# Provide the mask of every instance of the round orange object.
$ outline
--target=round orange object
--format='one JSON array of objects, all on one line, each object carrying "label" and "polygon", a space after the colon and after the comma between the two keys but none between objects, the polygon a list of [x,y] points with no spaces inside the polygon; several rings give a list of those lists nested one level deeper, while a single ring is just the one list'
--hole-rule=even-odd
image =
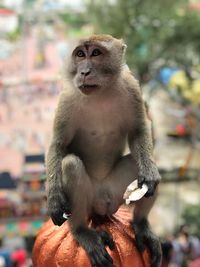
[{"label": "round orange object", "polygon": [[[42,228],[39,233],[36,240],[33,251],[33,266],[36,267],[91,267],[90,263],[86,253],[84,250],[73,237],[71,233],[67,221],[60,227],[54,225],[50,219]],[[113,217],[101,224],[97,222],[92,222],[92,227],[96,229],[101,229],[106,231],[111,234],[116,245],[114,250],[112,252],[108,247],[107,249],[113,260],[115,267],[150,267],[150,259],[149,254],[146,249],[143,254],[138,251],[135,244],[134,234],[130,225],[131,211],[127,208],[120,208],[116,214]]]}]

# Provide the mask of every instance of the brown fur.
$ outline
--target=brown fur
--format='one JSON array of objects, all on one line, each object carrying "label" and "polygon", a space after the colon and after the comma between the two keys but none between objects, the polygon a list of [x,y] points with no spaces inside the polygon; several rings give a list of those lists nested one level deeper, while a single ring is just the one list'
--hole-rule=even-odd
[{"label": "brown fur", "polygon": [[[72,213],[69,222],[76,239],[83,246],[90,257],[91,263],[98,267],[105,266],[113,266],[105,249],[105,245],[112,247],[113,242],[111,238],[107,236],[107,241],[103,239],[102,234],[87,228],[88,219],[95,214],[102,216],[111,216],[123,202],[123,195],[127,187],[134,179],[138,179],[139,186],[146,182],[149,188],[148,195],[152,195],[160,178],[158,171],[152,159],[152,138],[139,85],[124,62],[123,42],[108,35],[95,35],[87,39],[82,40],[79,47],[73,51],[69,70],[70,74],[62,92],[55,117],[53,136],[47,157],[48,195],[48,210],[55,224],[61,225],[64,220],[63,213]],[[144,198],[136,203],[133,224],[138,233],[137,236],[140,243],[144,238],[143,234],[137,223],[145,220],[155,200],[155,195],[149,198]],[[159,243],[148,227],[148,223],[143,223],[144,231],[155,244],[154,248],[158,249]],[[130,154],[124,155],[125,148],[128,144],[130,150]],[[97,56],[93,56],[95,50]]]}]

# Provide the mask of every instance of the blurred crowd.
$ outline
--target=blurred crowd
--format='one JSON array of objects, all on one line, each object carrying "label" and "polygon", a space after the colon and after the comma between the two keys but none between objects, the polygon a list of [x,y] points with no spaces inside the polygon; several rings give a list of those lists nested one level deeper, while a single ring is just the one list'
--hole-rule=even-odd
[{"label": "blurred crowd", "polygon": [[26,249],[20,248],[12,252],[10,251],[4,250],[0,250],[0,267],[30,267],[32,266],[31,259],[28,257]]},{"label": "blurred crowd", "polygon": [[0,249],[0,267],[32,267],[31,252],[30,248],[28,248],[28,242],[25,242],[25,238],[24,240],[23,237],[19,236],[8,236],[10,237],[6,237],[1,240]]},{"label": "blurred crowd", "polygon": [[190,230],[188,225],[181,225],[176,234],[176,235],[172,236],[168,236],[162,243],[163,258],[161,267],[199,267],[200,265],[200,241],[198,237],[190,234]]},{"label": "blurred crowd", "polygon": [[[200,241],[198,237],[190,234],[188,225],[182,225],[177,232],[176,236],[168,236],[162,243],[162,247],[163,255],[161,267],[200,267]],[[24,247],[23,241],[19,238],[8,238],[4,240],[2,246],[0,248],[0,267],[31,267],[32,265],[31,259],[29,253]]]}]

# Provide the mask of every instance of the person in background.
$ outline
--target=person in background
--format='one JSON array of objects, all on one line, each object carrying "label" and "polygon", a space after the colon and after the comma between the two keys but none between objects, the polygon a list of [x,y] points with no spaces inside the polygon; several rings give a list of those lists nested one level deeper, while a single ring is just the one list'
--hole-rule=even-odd
[{"label": "person in background", "polygon": [[0,256],[0,267],[6,267],[6,263],[4,257],[2,256]]},{"label": "person in background", "polygon": [[27,266],[26,262],[27,264],[27,253],[25,249],[24,248],[20,248],[18,249],[12,253],[12,259],[14,266],[15,267],[25,267]]},{"label": "person in background", "polygon": [[200,267],[200,257],[196,259],[189,264],[189,267]]},{"label": "person in background", "polygon": [[171,263],[172,262],[174,267],[187,267],[189,262],[190,262],[200,257],[200,242],[198,238],[189,234],[189,227],[185,224],[180,227],[177,238],[176,239],[172,241],[173,248],[172,259]]}]

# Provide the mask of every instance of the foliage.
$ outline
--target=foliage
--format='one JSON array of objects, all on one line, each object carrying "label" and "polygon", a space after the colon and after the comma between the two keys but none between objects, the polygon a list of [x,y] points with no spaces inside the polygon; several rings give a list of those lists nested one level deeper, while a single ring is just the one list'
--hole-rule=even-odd
[{"label": "foliage", "polygon": [[178,16],[172,32],[168,37],[165,42],[165,48],[169,47],[169,53],[165,52],[165,53],[168,57],[173,54],[174,61],[175,60],[181,64],[187,65],[191,65],[192,61],[195,63],[195,61],[198,60],[196,63],[197,65],[199,63],[200,49],[200,27],[199,29],[200,21],[200,14],[196,11],[188,10],[188,12],[185,12],[182,16]]},{"label": "foliage", "polygon": [[188,225],[190,228],[190,230],[191,234],[196,235],[200,237],[200,205],[190,205],[186,206],[182,214],[182,219],[184,224]]},{"label": "foliage", "polygon": [[69,26],[74,27],[72,28],[77,29],[81,27],[88,22],[88,21],[84,13],[80,13],[66,12],[62,13],[64,12],[62,12],[59,16],[62,21]]},{"label": "foliage", "polygon": [[21,34],[21,30],[19,26],[16,30],[11,32],[7,33],[7,37],[9,41],[14,42],[16,42],[19,38]]},{"label": "foliage", "polygon": [[[110,1],[104,0],[90,0],[88,3],[88,13],[95,26],[95,32],[100,33],[107,33],[119,38],[123,37],[128,45],[127,58],[128,63],[131,67],[135,66],[142,80],[144,77],[145,73],[148,73],[149,68],[154,61],[162,57],[168,60],[170,59],[174,60],[178,56],[178,61],[182,64],[184,64],[186,59],[186,54],[196,59],[196,53],[199,53],[200,40],[199,35],[200,35],[199,20],[200,15],[190,10],[188,6],[188,1],[184,0],[170,0],[166,1],[156,0],[114,0]],[[191,49],[193,52],[189,53]]]}]

